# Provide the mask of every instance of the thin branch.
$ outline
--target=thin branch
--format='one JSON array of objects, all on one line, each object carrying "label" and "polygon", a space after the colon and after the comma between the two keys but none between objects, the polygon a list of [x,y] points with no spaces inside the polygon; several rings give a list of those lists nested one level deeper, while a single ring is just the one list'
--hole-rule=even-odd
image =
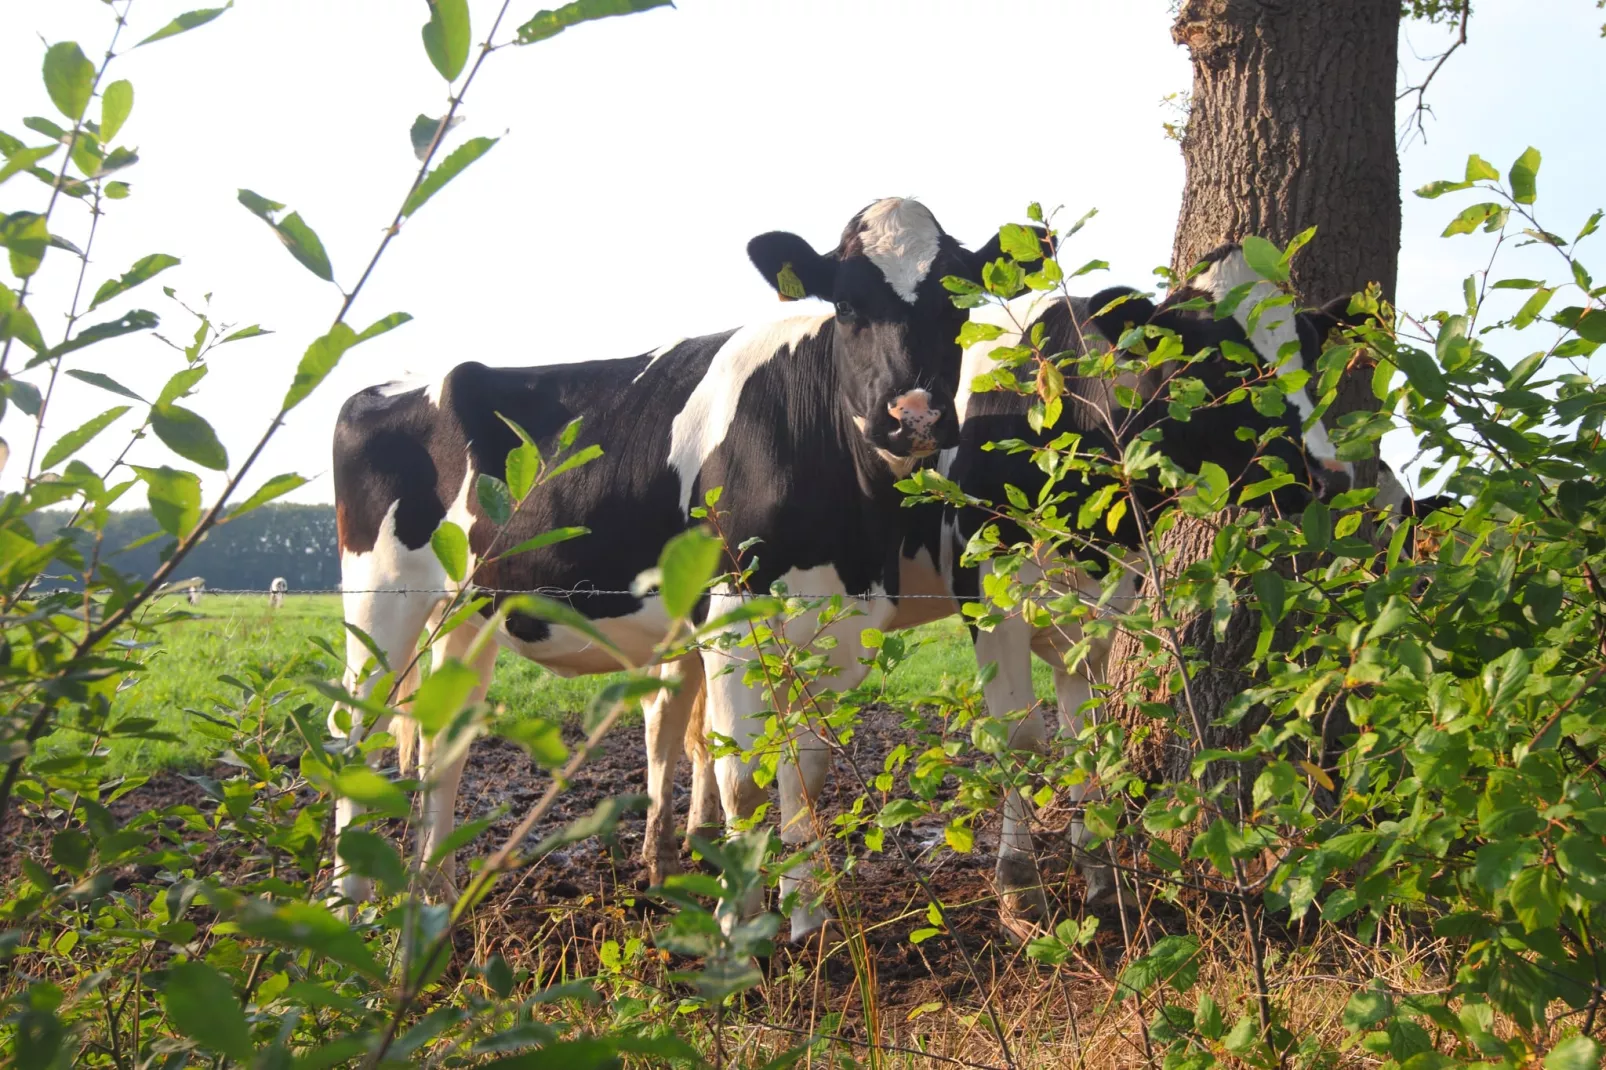
[{"label": "thin branch", "polygon": [[1400,138],[1401,147],[1409,143],[1413,126],[1426,144],[1427,137],[1424,123],[1425,117],[1433,112],[1426,102],[1426,93],[1433,80],[1451,56],[1468,41],[1468,23],[1470,11],[1470,0],[1459,0],[1459,17],[1456,37],[1447,50],[1437,56],[1433,65],[1420,84],[1409,86],[1397,95],[1396,103],[1415,94],[1416,99],[1411,113],[1405,121]]}]

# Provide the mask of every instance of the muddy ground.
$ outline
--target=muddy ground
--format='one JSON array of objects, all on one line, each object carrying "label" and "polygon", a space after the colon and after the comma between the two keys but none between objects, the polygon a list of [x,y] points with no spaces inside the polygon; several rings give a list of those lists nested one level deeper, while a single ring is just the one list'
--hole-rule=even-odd
[{"label": "muddy ground", "polygon": [[[845,880],[871,955],[880,1014],[899,1025],[927,1004],[975,1011],[985,998],[1004,1001],[1041,969],[1003,938],[993,891],[992,868],[997,841],[996,813],[978,829],[972,853],[959,855],[942,845],[942,821],[930,819],[895,830],[919,874],[944,905],[950,931],[914,945],[910,932],[926,926],[927,894],[888,836],[884,853],[865,856]],[[641,893],[648,884],[639,858],[644,818],[640,812],[625,815],[611,845],[593,839],[574,844],[499,882],[458,945],[462,965],[499,952],[515,966],[544,972],[550,978],[594,974],[601,941],[645,934],[661,922],[661,908]],[[459,795],[457,814],[460,823],[505,806],[508,812],[459,856],[459,864],[497,848],[550,784],[549,776],[512,743],[490,737],[474,744]],[[857,976],[845,949],[827,953],[821,970],[819,946],[792,948],[783,923],[776,955],[768,964],[771,978],[797,977],[788,1010],[770,1003],[771,1021],[812,1021],[821,1010],[843,1010],[841,1029],[851,1032],[862,1010]],[[620,727],[605,740],[527,843],[588,814],[606,797],[645,792],[645,750],[640,728]],[[828,818],[852,805],[861,788],[849,765],[872,781],[892,748],[905,743],[919,753],[917,737],[887,708],[864,712],[857,735],[836,755],[822,805]],[[209,815],[217,803],[195,778],[164,772],[109,806],[118,819],[186,803]],[[1047,832],[1039,839],[1045,878],[1058,883],[1051,893],[1063,909],[1080,913],[1081,883],[1055,849],[1061,837]],[[49,836],[61,826],[27,812],[12,823],[13,842],[42,859],[48,856]],[[1114,914],[1104,918],[1092,957],[1106,971],[1118,962],[1123,943]],[[676,789],[677,818],[684,821],[690,772],[682,761]],[[1107,988],[1089,974],[1085,1000],[1095,1003]],[[239,769],[220,764],[209,773],[218,780],[239,774]],[[583,739],[578,728],[568,727],[564,736],[572,749]],[[0,877],[17,872],[13,861],[0,864]],[[843,845],[835,844],[832,853],[840,863]]]}]

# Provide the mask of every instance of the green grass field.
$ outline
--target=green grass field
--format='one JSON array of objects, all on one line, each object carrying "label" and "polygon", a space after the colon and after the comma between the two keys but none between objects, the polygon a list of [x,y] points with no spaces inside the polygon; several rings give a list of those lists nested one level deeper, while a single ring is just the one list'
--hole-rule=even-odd
[{"label": "green grass field", "polygon": [[[148,717],[176,740],[113,739],[103,742],[111,772],[124,773],[197,768],[216,756],[223,744],[204,732],[205,720],[190,711],[225,717],[238,706],[240,691],[218,678],[225,675],[245,679],[253,672],[268,678],[284,671],[294,680],[337,680],[342,668],[311,641],[320,636],[337,650],[344,650],[340,600],[337,596],[290,596],[277,613],[269,611],[266,596],[206,596],[193,619],[163,625],[161,646],[147,653],[149,669],[116,696],[114,712],[119,717]],[[561,678],[505,650],[500,654],[490,700],[505,707],[510,715],[565,719],[581,711],[610,677]],[[908,638],[919,646],[886,684],[891,697],[909,699],[935,691],[944,676],[963,678],[976,673],[970,643],[957,617],[916,629]],[[63,728],[40,742],[39,755],[50,756],[86,748],[93,741],[81,732]],[[1038,695],[1053,697],[1046,665],[1033,664]],[[162,613],[178,607],[176,600],[160,606]]]}]

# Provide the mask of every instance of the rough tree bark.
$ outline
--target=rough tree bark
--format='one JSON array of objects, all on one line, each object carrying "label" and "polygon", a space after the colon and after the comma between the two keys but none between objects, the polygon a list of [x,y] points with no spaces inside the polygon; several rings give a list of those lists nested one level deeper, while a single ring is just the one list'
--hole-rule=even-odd
[{"label": "rough tree bark", "polygon": [[[1317,304],[1377,281],[1387,298],[1393,294],[1400,234],[1399,172],[1394,119],[1400,0],[1347,0],[1337,3],[1297,0],[1184,0],[1172,30],[1175,41],[1190,50],[1194,80],[1183,150],[1187,180],[1174,242],[1173,269],[1184,273],[1211,247],[1254,234],[1282,244],[1307,227],[1318,226],[1316,238],[1294,260],[1293,285],[1303,304]],[[1259,615],[1239,608],[1222,643],[1213,642],[1205,620],[1190,624],[1183,632],[1183,644],[1197,648],[1203,668],[1192,682],[1197,713],[1206,726],[1247,682],[1240,670],[1254,648]],[[1212,739],[1196,743],[1159,732],[1133,757],[1140,770],[1156,779],[1185,780],[1195,746],[1231,746],[1243,736],[1206,728]],[[1138,684],[1144,658],[1135,639],[1119,635],[1111,655],[1114,714],[1128,724],[1148,723],[1128,696],[1178,703],[1182,695],[1144,694]],[[1161,542],[1176,571],[1207,555],[1216,529],[1203,521],[1183,520]],[[1367,373],[1347,375],[1326,417],[1329,425],[1342,413],[1373,406]],[[1360,486],[1375,481],[1375,461],[1356,466]]]}]

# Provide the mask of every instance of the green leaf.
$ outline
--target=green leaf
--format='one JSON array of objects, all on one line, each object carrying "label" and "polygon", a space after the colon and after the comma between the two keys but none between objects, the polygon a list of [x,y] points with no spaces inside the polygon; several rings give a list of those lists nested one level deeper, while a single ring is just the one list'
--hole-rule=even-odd
[{"label": "green leaf", "polygon": [[434,553],[453,582],[462,582],[466,574],[469,543],[466,533],[455,522],[445,521],[431,534],[431,545]]},{"label": "green leaf", "polygon": [[423,43],[430,62],[446,81],[451,82],[457,78],[466,63],[471,43],[471,26],[467,0],[429,0],[430,18],[422,29]]},{"label": "green leaf", "polygon": [[572,526],[553,529],[539,534],[498,555],[498,557],[507,557],[551,545],[590,533],[590,529],[585,527]]},{"label": "green leaf", "polygon": [[441,164],[429,172],[423,180],[409,195],[403,207],[402,214],[410,217],[442,188],[462,171],[497,143],[498,138],[479,137],[470,140],[451,152]]},{"label": "green leaf", "polygon": [[10,214],[0,221],[0,243],[8,249],[11,271],[19,278],[28,278],[38,270],[50,241],[50,237],[43,216],[36,212],[21,211]]},{"label": "green leaf", "polygon": [[1168,983],[1180,992],[1191,988],[1197,978],[1201,955],[1197,937],[1190,936],[1166,936],[1155,942],[1148,954],[1130,964],[1122,971],[1118,983],[1125,990],[1123,994],[1132,992],[1141,993],[1158,984]]},{"label": "green leaf", "polygon": [[1553,930],[1560,918],[1560,886],[1546,867],[1535,867],[1522,870],[1510,885],[1509,896],[1514,911],[1527,932]]},{"label": "green leaf", "polygon": [[1207,460],[1201,464],[1195,493],[1210,512],[1215,512],[1226,505],[1230,489],[1230,480],[1223,467]]},{"label": "green leaf", "polygon": [[1249,235],[1243,239],[1241,246],[1245,262],[1261,277],[1273,282],[1286,282],[1290,274],[1288,267],[1284,261],[1282,251],[1273,243],[1257,236]]},{"label": "green leaf", "polygon": [[[410,313],[398,311],[390,314],[371,324],[356,336],[352,344],[353,346],[368,341],[412,320]],[[243,332],[237,332],[224,341],[228,341],[240,336]]]},{"label": "green leaf", "polygon": [[387,780],[365,764],[355,763],[346,766],[337,772],[333,779],[334,788],[340,796],[354,800],[370,810],[390,816],[407,816],[409,805],[406,794],[395,784]]},{"label": "green leaf", "polygon": [[1464,185],[1468,185],[1481,180],[1498,181],[1500,177],[1499,171],[1474,153],[1467,160]]},{"label": "green leaf", "polygon": [[106,301],[146,281],[155,275],[181,262],[179,258],[166,254],[151,254],[140,259],[126,272],[117,279],[104,282],[96,292],[88,311],[92,311]]},{"label": "green leaf", "polygon": [[203,467],[218,471],[226,470],[228,466],[227,453],[210,424],[198,413],[178,405],[169,404],[152,408],[150,415],[151,427],[159,439],[178,455]]},{"label": "green leaf", "polygon": [[1545,308],[1555,291],[1551,288],[1541,287],[1528,298],[1511,321],[1511,325],[1517,329],[1523,329],[1536,320],[1538,316]]},{"label": "green leaf", "polygon": [[43,77],[47,91],[52,101],[61,113],[76,123],[82,119],[92,94],[96,68],[75,42],[61,42],[50,47],[46,53],[43,66]]},{"label": "green leaf", "polygon": [[132,84],[126,80],[119,80],[108,85],[102,93],[102,115],[98,139],[104,144],[110,144],[130,114],[135,99]]},{"label": "green leaf", "polygon": [[398,891],[405,887],[407,882],[406,870],[394,847],[380,835],[363,828],[347,827],[340,835],[339,855],[357,875],[378,880],[390,890]]},{"label": "green leaf", "polygon": [[308,396],[336,366],[344,352],[357,343],[356,335],[346,323],[337,323],[324,335],[310,344],[299,364],[292,384],[287,392],[281,407],[284,412],[291,410]]},{"label": "green leaf", "polygon": [[516,38],[519,44],[526,45],[550,38],[570,27],[588,21],[638,12],[669,5],[671,0],[576,0],[555,10],[543,10],[519,27]]},{"label": "green leaf", "polygon": [[275,227],[280,237],[293,257],[320,278],[333,283],[332,266],[318,236],[302,219],[299,214],[293,212]]},{"label": "green leaf", "polygon": [[1425,353],[1407,346],[1400,346],[1395,355],[1396,363],[1406,376],[1411,386],[1426,398],[1433,401],[1442,400],[1447,392],[1448,386],[1437,363]]},{"label": "green leaf", "polygon": [[275,332],[263,329],[260,325],[251,325],[232,332],[219,341],[219,345],[273,333]]},{"label": "green leaf", "polygon": [[1599,1042],[1581,1034],[1576,1034],[1558,1043],[1547,1055],[1543,1065],[1545,1070],[1599,1070],[1606,1053]]},{"label": "green leaf", "polygon": [[144,402],[143,398],[109,377],[97,372],[77,370],[68,370],[65,374],[97,387],[137,401]]},{"label": "green leaf", "polygon": [[205,962],[193,960],[169,967],[163,986],[163,1004],[170,1022],[182,1034],[194,1040],[205,1049],[228,1057],[242,1064],[249,1064],[255,1053],[244,1012],[228,978]]},{"label": "green leaf", "polygon": [[1362,990],[1355,993],[1346,1004],[1342,1016],[1344,1026],[1353,1031],[1372,1028],[1390,1017],[1393,1013],[1393,1001],[1389,992],[1377,990]]},{"label": "green leaf", "polygon": [[50,157],[61,147],[58,143],[30,148],[19,148],[8,156],[3,164],[0,164],[0,183],[4,182],[16,174],[33,169],[44,160]]},{"label": "green leaf", "polygon": [[67,459],[92,440],[109,425],[129,411],[129,406],[119,406],[107,410],[74,430],[62,436],[46,453],[40,465],[41,470],[48,470]]},{"label": "green leaf", "polygon": [[496,729],[497,733],[525,749],[536,763],[547,769],[559,768],[567,759],[569,752],[561,737],[561,727],[540,717],[526,717],[518,719],[504,718]]},{"label": "green leaf", "polygon": [[1281,619],[1286,601],[1286,591],[1284,577],[1273,569],[1266,569],[1253,574],[1253,587],[1263,615],[1273,626]]},{"label": "green leaf", "polygon": [[1332,534],[1332,526],[1331,511],[1327,505],[1319,501],[1313,501],[1305,509],[1302,517],[1301,528],[1309,548],[1318,552],[1326,549],[1330,545]]},{"label": "green leaf", "polygon": [[320,278],[333,283],[332,266],[318,236],[297,213],[293,212],[281,221],[276,219],[276,214],[284,209],[285,205],[264,198],[249,189],[238,189],[237,200],[270,226],[293,257]]},{"label": "green leaf", "polygon": [[29,362],[29,366],[60,358],[67,354],[111,338],[138,331],[155,329],[159,324],[159,318],[152,312],[142,309],[134,309],[115,320],[92,325],[61,344],[35,357]]},{"label": "green leaf", "polygon": [[514,501],[522,503],[534,485],[540,469],[540,453],[533,443],[523,442],[508,453],[505,468],[506,481]]},{"label": "green leaf", "polygon": [[1441,236],[1446,237],[1461,234],[1469,234],[1493,221],[1503,221],[1505,210],[1498,204],[1490,201],[1470,206],[1458,214],[1445,229]]},{"label": "green leaf", "polygon": [[1015,224],[1005,224],[999,230],[1000,248],[1007,255],[1018,262],[1025,263],[1033,263],[1043,258],[1043,247],[1036,233],[1029,228]]},{"label": "green leaf", "polygon": [[1537,148],[1529,147],[1513,163],[1510,170],[1510,182],[1513,200],[1520,204],[1533,204],[1536,198],[1536,177],[1540,167],[1541,155]]},{"label": "green leaf", "polygon": [[719,539],[700,528],[693,528],[678,534],[665,545],[659,560],[661,598],[665,613],[673,621],[689,616],[719,564],[722,546]]},{"label": "green leaf", "polygon": [[270,502],[306,484],[308,480],[304,477],[294,473],[284,473],[271,478],[246,500],[233,508],[227,516],[231,520]]},{"label": "green leaf", "polygon": [[153,516],[165,531],[176,536],[183,536],[193,528],[200,517],[201,490],[199,478],[193,473],[175,470],[165,466],[158,468],[132,466],[134,471],[147,485],[148,502]]},{"label": "green leaf", "polygon": [[498,527],[506,525],[511,517],[514,504],[509,488],[503,481],[487,473],[480,473],[476,480],[476,495],[480,505],[487,518]]},{"label": "green leaf", "polygon": [[179,15],[156,32],[138,42],[137,47],[174,36],[209,22],[216,18],[233,5],[233,0],[229,1],[223,8],[201,9],[195,10]]},{"label": "green leaf", "polygon": [[1479,886],[1492,893],[1504,890],[1527,865],[1538,858],[1540,851],[1539,842],[1529,839],[1503,839],[1484,844],[1478,848],[1475,856],[1474,879]]},{"label": "green leaf", "polygon": [[[445,120],[444,116],[439,120],[420,113],[410,129],[410,141],[416,157],[421,162],[426,159],[430,148],[436,139],[436,132]],[[462,123],[464,118],[460,115],[454,115],[447,129],[449,131]]]},{"label": "green leaf", "polygon": [[434,669],[415,694],[410,715],[421,727],[426,735],[432,736],[441,730],[463,709],[479,680],[478,675],[472,668],[455,659],[447,659],[444,663]]}]

